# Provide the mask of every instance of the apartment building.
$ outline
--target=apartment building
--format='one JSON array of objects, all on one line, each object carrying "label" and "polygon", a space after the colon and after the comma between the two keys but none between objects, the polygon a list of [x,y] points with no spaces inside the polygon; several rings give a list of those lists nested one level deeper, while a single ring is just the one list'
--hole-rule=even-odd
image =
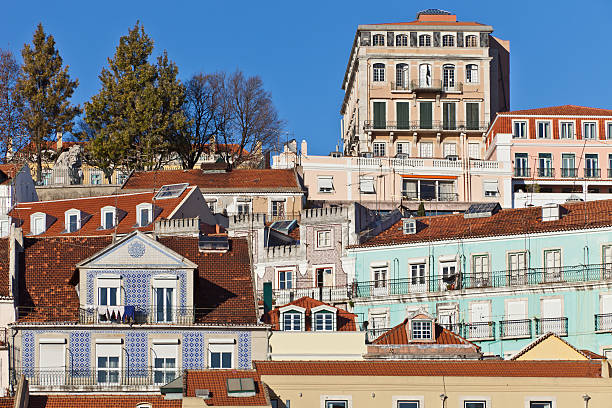
[{"label": "apartment building", "polygon": [[595,200],[612,198],[612,110],[569,105],[558,106],[498,113],[486,135],[486,152],[484,157],[488,160],[501,161],[512,164],[512,207],[522,207],[530,205],[540,205],[552,202],[562,203],[568,200]]},{"label": "apartment building", "polygon": [[507,356],[519,350],[537,336],[550,332],[563,336],[579,348],[587,348],[608,356],[612,355],[612,217],[612,199],[517,209],[500,209],[499,205],[475,205],[464,214],[445,215],[402,219],[386,230],[361,244],[348,249],[349,256],[354,258],[353,270],[346,270],[349,275],[354,277],[350,296],[355,308],[351,310],[369,320],[368,330],[377,331],[397,325],[415,310],[422,310],[436,317],[439,324],[477,344],[484,354]]},{"label": "apartment building", "polygon": [[498,39],[492,35],[493,27],[482,23],[458,21],[456,15],[443,10],[429,9],[418,13],[415,22],[358,25],[342,84],[345,93],[340,112],[343,118],[343,142],[345,155],[370,155],[376,157],[396,157],[434,158],[457,157],[463,159],[482,159],[484,154],[483,135],[495,113],[509,109],[509,42]]}]

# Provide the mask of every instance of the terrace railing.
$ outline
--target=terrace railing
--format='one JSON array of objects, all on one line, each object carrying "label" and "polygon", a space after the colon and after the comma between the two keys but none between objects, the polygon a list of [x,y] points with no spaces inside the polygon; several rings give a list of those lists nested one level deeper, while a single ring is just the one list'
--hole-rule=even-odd
[{"label": "terrace railing", "polygon": [[567,336],[568,332],[568,318],[564,317],[553,317],[551,318],[538,318],[534,319],[536,326],[536,334],[541,335],[550,332],[554,333],[560,336]]},{"label": "terrace railing", "polygon": [[499,322],[500,334],[500,338],[528,338],[532,336],[532,330],[531,319],[517,319],[515,320],[503,320]]}]

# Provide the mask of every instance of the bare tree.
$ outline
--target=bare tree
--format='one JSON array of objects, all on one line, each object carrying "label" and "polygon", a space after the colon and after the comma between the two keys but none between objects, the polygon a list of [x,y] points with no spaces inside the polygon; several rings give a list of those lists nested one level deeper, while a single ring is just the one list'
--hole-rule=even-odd
[{"label": "bare tree", "polygon": [[28,144],[29,140],[27,131],[25,125],[23,113],[23,105],[20,94],[16,89],[17,81],[21,72],[21,68],[17,62],[12,52],[0,49],[0,161],[5,162],[9,161],[14,157]]},{"label": "bare tree", "polygon": [[[240,71],[236,71],[227,78],[225,87],[226,101],[229,110],[230,120],[217,137],[218,150],[228,167],[234,167],[246,161],[258,161],[264,158],[265,154],[278,146],[279,137],[284,125],[283,121],[279,119],[277,111],[272,101],[271,94],[263,88],[263,82],[259,76],[247,77]],[[236,145],[235,149],[229,148],[231,144]],[[222,142],[224,146],[220,146]]]},{"label": "bare tree", "polygon": [[194,167],[206,149],[210,147],[212,137],[218,135],[227,125],[229,117],[229,111],[225,94],[225,73],[207,74],[200,73],[193,76],[185,85],[185,103],[184,110],[189,124],[187,130],[178,134],[175,143],[175,149],[181,161],[183,168],[190,169]]}]

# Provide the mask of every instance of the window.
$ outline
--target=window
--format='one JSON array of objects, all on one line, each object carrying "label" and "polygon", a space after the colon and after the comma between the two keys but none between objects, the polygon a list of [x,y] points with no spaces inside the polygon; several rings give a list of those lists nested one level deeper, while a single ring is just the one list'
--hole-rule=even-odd
[{"label": "window", "polygon": [[348,408],[348,401],[344,400],[326,400],[325,403],[325,408]]},{"label": "window", "polygon": [[410,265],[411,281],[410,280],[411,285],[424,285],[425,283],[425,263],[419,263]]},{"label": "window", "polygon": [[566,178],[577,177],[577,172],[575,166],[575,154],[569,154],[563,153],[562,156],[562,168],[561,166],[562,177]]},{"label": "window", "polygon": [[177,377],[177,344],[156,344],[154,339],[152,348],[153,370],[154,381],[156,385],[161,385],[169,383]]},{"label": "window", "polygon": [[90,184],[94,185],[98,185],[102,184],[102,174],[98,173],[91,173],[90,178]]},{"label": "window", "polygon": [[596,139],[596,122],[583,122],[583,138],[586,139]]},{"label": "window", "polygon": [[598,164],[598,154],[585,154],[585,177],[590,178],[596,178],[600,176],[600,170]]},{"label": "window", "polygon": [[420,157],[423,158],[429,158],[433,157],[433,142],[420,142],[419,145]]},{"label": "window", "polygon": [[[174,300],[175,288],[173,287],[156,287],[153,289],[154,293],[154,297],[156,316],[156,322],[172,322],[173,320],[174,310],[173,305],[175,304]],[[173,282],[175,285],[176,281]]]},{"label": "window", "polygon": [[118,339],[109,339],[109,344],[96,344],[97,380],[98,384],[118,384],[120,379],[120,366],[121,344],[113,344],[112,342]]},{"label": "window", "polygon": [[408,64],[402,63],[398,64],[396,64],[396,89],[404,89],[408,88],[408,80],[409,68]]},{"label": "window", "polygon": [[445,102],[443,105],[443,130],[456,130],[456,103],[449,102]]},{"label": "window", "polygon": [[419,35],[419,47],[431,47],[431,35],[426,34],[423,34]]},{"label": "window", "polygon": [[374,120],[373,127],[376,129],[386,129],[386,102],[373,102],[373,112]]},{"label": "window", "polygon": [[483,182],[483,186],[484,196],[487,197],[496,197],[499,195],[498,182],[497,180],[484,180]]},{"label": "window", "polygon": [[293,287],[292,282],[293,271],[288,270],[284,271],[279,271],[278,274],[278,289],[290,289]]},{"label": "window", "polygon": [[49,170],[43,170],[42,173],[42,185],[46,186],[52,184],[52,172]]},{"label": "window", "polygon": [[464,408],[486,408],[486,401],[464,401]]},{"label": "window", "polygon": [[456,143],[444,143],[443,146],[443,153],[445,158],[449,156],[455,156],[457,155],[457,151],[456,147],[457,147]]},{"label": "window", "polygon": [[373,81],[376,82],[381,82],[385,81],[385,64],[381,63],[375,63],[373,66]]},{"label": "window", "polygon": [[[410,129],[410,120],[409,122],[410,114],[410,102],[396,102],[396,111],[397,129]],[[409,153],[407,149],[405,153]]]},{"label": "window", "polygon": [[466,65],[466,82],[469,83],[479,83],[478,66],[479,65],[473,64],[470,64]]},{"label": "window", "polygon": [[396,154],[402,154],[409,155],[410,153],[410,143],[406,142],[397,142],[396,145]]},{"label": "window", "polygon": [[285,201],[283,200],[272,200],[271,203],[271,208],[272,216],[279,217],[284,217],[285,215]]},{"label": "window", "polygon": [[526,138],[527,136],[526,129],[527,125],[527,121],[515,121],[513,125],[513,138]]},{"label": "window", "polygon": [[374,267],[372,271],[374,284],[375,289],[380,288],[386,288],[387,284],[387,277],[388,267],[384,266],[386,267]]},{"label": "window", "polygon": [[427,88],[432,86],[431,64],[421,64],[419,67],[419,86],[423,88]]},{"label": "window", "polygon": [[398,400],[397,403],[397,408],[420,408],[420,402],[417,400]]},{"label": "window", "polygon": [[489,255],[474,255],[473,258],[473,270],[475,283],[476,287],[488,286],[489,282]]},{"label": "window", "polygon": [[408,47],[408,36],[404,34],[400,34],[396,35],[396,46]]},{"label": "window", "polygon": [[69,232],[74,232],[78,230],[78,214],[71,214],[69,215],[68,216],[68,223],[66,227],[68,233]]},{"label": "window", "polygon": [[562,139],[573,139],[574,137],[574,126],[573,122],[560,122],[559,131],[559,138]]},{"label": "window", "polygon": [[0,237],[5,237],[9,235],[10,231],[10,224],[8,220],[4,220],[0,221]]},{"label": "window", "polygon": [[298,312],[284,312],[283,315],[283,331],[301,331],[302,313]]},{"label": "window", "polygon": [[529,408],[552,408],[552,402],[550,401],[530,401],[530,403]]},{"label": "window", "polygon": [[330,230],[324,230],[322,231],[317,231],[317,248],[331,248],[332,246],[332,231]]},{"label": "window", "polygon": [[119,287],[99,287],[98,290],[99,296],[99,300],[98,304],[101,306],[118,306],[118,299]]},{"label": "window", "polygon": [[441,275],[443,281],[452,285],[453,281],[454,281],[457,267],[457,265],[456,261],[446,261],[444,262],[440,262],[440,267],[442,275],[442,277]]},{"label": "window", "polygon": [[114,227],[115,225],[115,218],[116,211],[115,207],[110,206],[106,206],[101,209],[101,225],[103,229],[110,229]]},{"label": "window", "polygon": [[526,153],[515,153],[515,164],[514,162],[515,170],[515,177],[529,177],[528,154]]},{"label": "window", "polygon": [[237,205],[237,213],[240,215],[245,215],[250,213],[250,203],[248,202],[238,202]]},{"label": "window", "polygon": [[216,199],[209,199],[205,201],[207,202],[206,203],[212,213],[215,214],[216,212]]},{"label": "window", "polygon": [[209,364],[209,368],[214,369],[229,369],[233,368],[233,362],[234,344],[209,344],[208,354]]},{"label": "window", "polygon": [[383,34],[376,34],[374,35],[373,36],[373,46],[384,46],[385,44],[385,38]]},{"label": "window", "polygon": [[546,121],[540,121],[538,122],[537,123],[537,138],[542,139],[549,139],[551,134],[550,129],[550,122]]},{"label": "window", "polygon": [[554,250],[544,250],[545,272],[545,276],[548,281],[552,280],[555,281],[561,279],[561,252],[559,248]]},{"label": "window", "polygon": [[373,143],[373,155],[376,157],[384,157],[386,152],[386,143],[382,142],[377,142]]},{"label": "window", "polygon": [[444,89],[454,89],[455,87],[455,66],[451,64],[445,64],[443,67],[443,85]]},{"label": "window", "polygon": [[442,38],[442,46],[445,47],[452,47],[455,45],[454,36],[452,35],[443,35]]},{"label": "window", "polygon": [[465,104],[466,112],[466,126],[467,130],[480,130],[479,103],[469,102]]},{"label": "window", "polygon": [[317,180],[318,182],[318,191],[321,193],[329,193],[333,192],[333,176],[319,176]]},{"label": "window", "polygon": [[120,185],[122,185],[126,180],[128,176],[128,175],[122,172],[117,172],[117,183]]},{"label": "window", "polygon": [[412,333],[412,339],[415,340],[420,339],[424,339],[428,340],[432,339],[432,321],[428,320],[413,320],[411,329]]},{"label": "window", "polygon": [[[602,260],[604,269],[605,279],[609,279],[612,275],[612,245],[606,245],[602,247]],[[612,309],[611,312],[612,314]]]},{"label": "window", "polygon": [[149,225],[152,221],[152,204],[146,203],[141,203],[136,207],[137,213],[137,226],[142,227]]},{"label": "window", "polygon": [[420,102],[419,105],[419,125],[420,129],[433,129],[433,102]]},{"label": "window", "polygon": [[155,199],[163,199],[176,198],[180,197],[184,190],[188,187],[188,183],[178,183],[180,184],[175,184],[163,185],[160,189],[155,195]]},{"label": "window", "polygon": [[333,323],[334,313],[327,311],[321,311],[314,314],[315,319],[314,323],[315,331],[333,331]]},{"label": "window", "polygon": [[607,130],[606,135],[607,140],[612,140],[612,122],[607,122],[606,126]]},{"label": "window", "polygon": [[468,143],[468,155],[470,159],[480,159],[480,147],[479,143]]},{"label": "window", "polygon": [[417,231],[416,222],[417,221],[411,218],[410,218],[408,219],[404,219],[403,222],[403,233],[406,234],[415,234]]},{"label": "window", "polygon": [[373,176],[360,176],[360,192],[364,194],[374,194],[375,192],[375,186],[374,181],[375,181]]},{"label": "window", "polygon": [[478,45],[478,43],[477,36],[473,35],[467,35],[465,41],[465,46],[468,47],[477,47]]},{"label": "window", "polygon": [[517,285],[526,284],[527,260],[527,256],[526,252],[517,252],[513,253],[508,253],[508,267],[510,283],[512,285]]},{"label": "window", "polygon": [[332,286],[333,284],[333,272],[332,268],[328,267],[318,268],[315,271],[315,287],[319,287]]}]

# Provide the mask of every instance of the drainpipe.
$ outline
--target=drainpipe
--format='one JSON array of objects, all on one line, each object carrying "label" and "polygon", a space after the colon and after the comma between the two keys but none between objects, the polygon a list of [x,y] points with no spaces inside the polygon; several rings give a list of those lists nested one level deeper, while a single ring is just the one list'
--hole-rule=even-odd
[{"label": "drainpipe", "polygon": [[[12,332],[12,339],[11,346],[9,349],[9,353],[11,354],[9,358],[9,364],[13,367],[9,367],[9,372],[10,390],[12,396],[15,392],[14,386],[16,378],[15,367],[15,338],[17,334],[17,330],[11,328]],[[12,360],[12,365],[11,363]]]},{"label": "drainpipe", "polygon": [[583,394],[585,395],[582,395],[582,397],[585,403],[585,408],[588,408],[589,404],[589,400],[592,398],[587,394]]}]

